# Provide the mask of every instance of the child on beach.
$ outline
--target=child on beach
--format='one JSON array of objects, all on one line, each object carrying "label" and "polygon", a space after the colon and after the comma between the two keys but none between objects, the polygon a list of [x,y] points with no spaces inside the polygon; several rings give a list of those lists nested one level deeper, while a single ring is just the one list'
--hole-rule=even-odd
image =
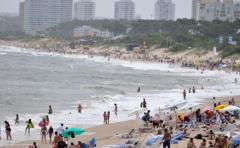
[{"label": "child on beach", "polygon": [[15,125],[19,124],[19,116],[20,115],[16,114]]},{"label": "child on beach", "polygon": [[30,118],[26,123],[27,123],[25,131],[25,135],[28,131],[28,135],[30,135],[30,129],[33,128],[34,128],[34,126]]},{"label": "child on beach", "polygon": [[50,139],[49,143],[53,142],[52,141],[52,136],[54,131],[52,127],[53,126],[50,126],[47,133],[49,136],[49,141]]}]

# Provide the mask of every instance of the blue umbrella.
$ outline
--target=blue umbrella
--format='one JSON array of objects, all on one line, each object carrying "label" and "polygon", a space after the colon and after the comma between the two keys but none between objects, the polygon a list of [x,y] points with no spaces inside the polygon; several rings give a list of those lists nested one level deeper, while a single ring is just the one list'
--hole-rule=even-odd
[{"label": "blue umbrella", "polygon": [[80,128],[69,128],[65,130],[64,131],[62,135],[64,138],[69,138],[70,137],[74,138],[76,135],[80,135],[84,133],[86,131]]}]

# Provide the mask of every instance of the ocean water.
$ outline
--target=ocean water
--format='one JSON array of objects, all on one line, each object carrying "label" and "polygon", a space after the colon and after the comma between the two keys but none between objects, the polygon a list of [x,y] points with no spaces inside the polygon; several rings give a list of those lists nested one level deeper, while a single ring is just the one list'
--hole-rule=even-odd
[{"label": "ocean water", "polygon": [[[111,111],[111,116],[110,121],[114,122],[132,119],[135,117],[128,117],[128,114],[139,108],[142,99],[146,98],[148,107],[153,113],[158,111],[158,108],[166,108],[173,105],[181,104],[181,108],[187,108],[195,106],[201,103],[206,99],[210,99],[214,96],[229,96],[240,95],[240,85],[233,82],[236,77],[240,80],[240,76],[233,73],[229,73],[214,71],[206,71],[202,74],[198,71],[186,68],[182,68],[177,65],[170,69],[168,64],[164,64],[149,62],[143,62],[137,61],[133,62],[117,60],[111,60],[110,62],[102,57],[89,58],[88,56],[78,55],[62,55],[54,53],[34,52],[33,50],[1,46],[0,49],[0,109],[1,135],[0,145],[9,145],[20,141],[34,139],[40,139],[39,132],[40,128],[37,126],[41,119],[40,116],[46,115],[48,111],[48,105],[52,105],[54,114],[50,116],[50,123],[55,129],[62,123],[69,127],[89,127],[102,124],[102,115],[104,111]],[[13,142],[5,141],[4,124],[5,119],[10,122],[12,128]],[[31,136],[24,135],[25,123],[30,117],[34,121],[35,127]],[[187,89],[195,85],[197,94],[187,94],[187,100],[183,100],[182,95],[183,89]],[[113,114],[114,103],[118,104],[119,113],[117,117]],[[20,125],[14,125],[15,114],[19,114],[20,118]],[[77,113],[77,107],[80,102],[83,107],[82,114]],[[141,86],[141,93],[136,92],[138,86]],[[200,90],[202,85],[205,90]]]}]

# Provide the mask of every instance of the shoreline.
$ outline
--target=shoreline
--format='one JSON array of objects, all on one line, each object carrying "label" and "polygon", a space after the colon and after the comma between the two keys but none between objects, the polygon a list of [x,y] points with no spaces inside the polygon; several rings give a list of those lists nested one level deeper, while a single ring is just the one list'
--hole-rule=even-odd
[{"label": "shoreline", "polygon": [[[102,126],[98,127],[100,126],[98,126],[96,127],[88,128],[90,129],[99,128],[97,127],[102,128]],[[153,62],[151,61],[146,61],[138,60],[141,62]],[[25,141],[25,142],[22,143],[21,141],[19,144],[25,144],[23,143],[28,142],[30,141]],[[125,124],[122,122],[118,123],[121,124]],[[128,121],[123,121],[126,122],[130,122]],[[84,56],[88,56],[90,55],[86,55]],[[122,60],[124,61],[125,60],[121,59]],[[7,148],[9,146],[5,147]],[[125,61],[127,61],[126,59]],[[116,122],[116,124],[117,124],[117,123]],[[14,148],[15,148],[15,147],[14,146]]]}]

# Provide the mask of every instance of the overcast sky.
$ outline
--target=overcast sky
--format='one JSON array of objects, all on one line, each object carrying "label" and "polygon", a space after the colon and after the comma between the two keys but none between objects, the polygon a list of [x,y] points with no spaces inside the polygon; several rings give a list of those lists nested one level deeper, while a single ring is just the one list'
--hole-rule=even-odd
[{"label": "overcast sky", "polygon": [[[92,0],[96,2],[96,17],[113,18],[114,14],[114,2],[117,0]],[[155,0],[133,0],[136,4],[136,15],[140,15],[142,18],[147,19],[151,18],[151,15],[153,15],[154,9],[154,3],[157,1]],[[191,1],[193,0],[173,0],[173,1],[176,5],[176,18],[190,18],[191,16]],[[22,0],[0,0],[0,12],[17,13],[18,13],[18,8],[19,2]]]}]

